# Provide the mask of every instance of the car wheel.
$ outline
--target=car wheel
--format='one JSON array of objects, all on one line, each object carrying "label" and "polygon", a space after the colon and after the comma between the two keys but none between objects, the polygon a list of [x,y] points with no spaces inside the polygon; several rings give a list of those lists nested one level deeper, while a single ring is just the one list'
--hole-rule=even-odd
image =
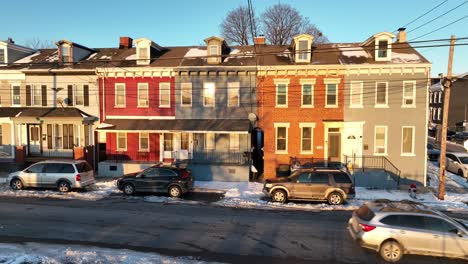
[{"label": "car wheel", "polygon": [[23,189],[24,186],[23,185],[22,181],[19,179],[13,179],[10,184],[10,187],[14,190],[19,190]]},{"label": "car wheel", "polygon": [[273,203],[274,202],[285,203],[287,200],[287,195],[285,191],[283,190],[274,190],[271,195]]},{"label": "car wheel", "polygon": [[329,204],[332,205],[341,205],[343,202],[343,196],[338,192],[333,192],[329,194],[327,199]]},{"label": "car wheel", "polygon": [[169,187],[168,192],[169,196],[173,198],[179,198],[181,196],[182,192],[180,188],[180,187],[174,185]]},{"label": "car wheel", "polygon": [[72,189],[71,188],[69,183],[65,181],[62,181],[58,183],[58,190],[61,192],[66,193],[64,192],[68,192]]},{"label": "car wheel", "polygon": [[402,258],[403,254],[403,249],[401,245],[398,242],[394,241],[387,241],[382,244],[380,248],[380,254],[383,259],[388,262],[396,262],[400,260]]},{"label": "car wheel", "polygon": [[124,193],[124,194],[129,195],[133,195],[135,192],[135,188],[132,184],[128,183],[127,183],[125,184],[124,184],[122,189]]}]

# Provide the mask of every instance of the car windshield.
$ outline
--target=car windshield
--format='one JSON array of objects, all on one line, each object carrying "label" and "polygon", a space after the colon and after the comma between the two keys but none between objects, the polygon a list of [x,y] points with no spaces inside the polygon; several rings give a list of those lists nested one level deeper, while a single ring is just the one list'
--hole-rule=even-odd
[{"label": "car windshield", "polygon": [[461,162],[461,163],[466,164],[468,164],[468,156],[464,156],[466,157],[459,157],[459,158]]}]

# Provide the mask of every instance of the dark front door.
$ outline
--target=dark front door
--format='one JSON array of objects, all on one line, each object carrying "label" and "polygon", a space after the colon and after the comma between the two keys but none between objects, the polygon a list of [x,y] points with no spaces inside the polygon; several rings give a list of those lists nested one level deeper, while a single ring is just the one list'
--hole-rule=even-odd
[{"label": "dark front door", "polygon": [[341,134],[339,133],[329,133],[328,136],[328,157],[329,161],[340,161],[341,153]]}]

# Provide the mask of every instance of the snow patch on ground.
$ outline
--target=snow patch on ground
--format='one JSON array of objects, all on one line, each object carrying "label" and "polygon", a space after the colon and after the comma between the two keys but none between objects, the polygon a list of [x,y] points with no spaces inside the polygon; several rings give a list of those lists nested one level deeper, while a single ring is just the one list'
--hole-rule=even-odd
[{"label": "snow patch on ground", "polygon": [[208,262],[199,261],[194,258],[189,256],[173,257],[166,256],[154,253],[145,253],[124,249],[110,249],[95,247],[87,247],[75,245],[71,246],[31,243],[23,244],[0,244],[0,263],[18,264],[20,263],[37,264],[41,264],[45,263],[49,264],[72,263],[76,264],[93,263],[101,263],[112,264],[116,263],[123,264],[143,264],[151,263],[174,264],[184,264],[189,263],[200,264]]},{"label": "snow patch on ground", "polygon": [[409,54],[403,53],[392,52],[392,61],[393,63],[397,63],[416,62],[422,62],[422,61],[418,55],[413,53]]}]

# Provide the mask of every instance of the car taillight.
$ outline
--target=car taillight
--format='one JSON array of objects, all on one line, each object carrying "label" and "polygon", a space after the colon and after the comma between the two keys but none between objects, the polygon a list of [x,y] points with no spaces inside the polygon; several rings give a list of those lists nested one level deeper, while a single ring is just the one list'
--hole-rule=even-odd
[{"label": "car taillight", "polygon": [[77,174],[75,178],[76,181],[80,181],[81,179],[81,175],[79,174]]},{"label": "car taillight", "polygon": [[190,176],[190,172],[184,170],[182,171],[181,172],[181,178],[184,179],[188,178]]},{"label": "car taillight", "polygon": [[377,227],[373,226],[364,224],[359,224],[359,225],[364,232],[368,232],[373,230]]}]

